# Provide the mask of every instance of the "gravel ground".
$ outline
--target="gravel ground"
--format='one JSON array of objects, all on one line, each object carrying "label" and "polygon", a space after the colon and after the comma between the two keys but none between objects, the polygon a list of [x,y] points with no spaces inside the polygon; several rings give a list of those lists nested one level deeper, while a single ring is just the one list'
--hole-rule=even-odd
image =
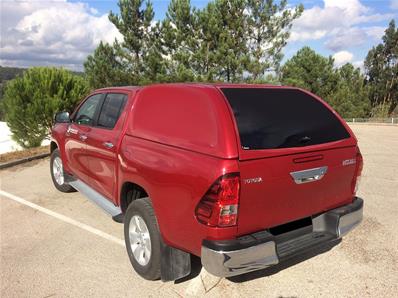
[{"label": "gravel ground", "polygon": [[[359,194],[365,201],[364,220],[360,226],[348,235],[339,243],[273,268],[248,274],[231,279],[220,279],[212,276],[202,269],[199,275],[195,274],[185,281],[177,283],[148,282],[140,278],[131,268],[124,247],[119,243],[123,236],[122,225],[115,223],[78,193],[64,194],[57,192],[51,184],[48,168],[48,159],[19,166],[0,172],[0,189],[86,225],[87,229],[71,224],[0,195],[1,232],[0,236],[1,250],[0,279],[1,297],[84,297],[88,296],[103,297],[130,297],[135,296],[156,297],[223,296],[236,297],[396,297],[398,292],[398,234],[397,230],[398,196],[398,127],[365,125],[351,125],[359,140],[365,163]],[[104,233],[100,235],[89,232],[87,227]],[[199,271],[201,266],[195,266],[195,270]]]}]

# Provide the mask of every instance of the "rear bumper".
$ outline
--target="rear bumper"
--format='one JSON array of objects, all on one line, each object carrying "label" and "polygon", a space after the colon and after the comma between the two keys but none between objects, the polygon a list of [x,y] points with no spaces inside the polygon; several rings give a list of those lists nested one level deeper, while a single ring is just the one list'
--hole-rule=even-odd
[{"label": "rear bumper", "polygon": [[344,236],[361,222],[363,215],[363,200],[356,197],[352,203],[329,211],[312,218],[312,228],[304,232],[295,231],[289,232],[290,236],[286,237],[273,236],[267,231],[263,231],[241,237],[237,239],[216,241],[204,240],[202,244],[201,258],[202,264],[208,272],[216,276],[225,277],[237,275],[265,268],[277,264],[283,260],[306,252],[320,245],[340,238]]}]

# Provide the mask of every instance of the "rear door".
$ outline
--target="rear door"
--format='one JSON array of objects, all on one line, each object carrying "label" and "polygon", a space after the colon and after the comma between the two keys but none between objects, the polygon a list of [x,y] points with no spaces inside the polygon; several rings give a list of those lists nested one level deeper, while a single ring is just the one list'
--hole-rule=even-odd
[{"label": "rear door", "polygon": [[114,188],[116,181],[117,150],[119,141],[122,134],[122,130],[126,113],[125,108],[127,101],[128,93],[107,93],[103,103],[98,118],[94,127],[92,127],[87,137],[86,144],[87,146],[86,151],[89,167],[90,185],[99,192],[109,199],[113,199],[114,195]]},{"label": "rear door", "polygon": [[238,234],[244,234],[280,225],[295,220],[310,216],[346,203],[352,199],[352,182],[355,170],[356,141],[350,134],[349,130],[324,103],[307,93],[296,89],[278,88],[221,88],[234,114],[240,139],[240,154],[241,192],[239,210]]}]

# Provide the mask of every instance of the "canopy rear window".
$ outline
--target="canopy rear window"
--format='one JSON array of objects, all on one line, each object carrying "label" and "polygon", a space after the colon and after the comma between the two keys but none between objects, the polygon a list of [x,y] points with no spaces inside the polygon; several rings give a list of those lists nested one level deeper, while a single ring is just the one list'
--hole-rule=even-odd
[{"label": "canopy rear window", "polygon": [[229,103],[232,108],[238,127],[242,148],[248,150],[287,148],[298,147],[321,144],[349,138],[350,136],[346,129],[330,110],[319,101],[313,97],[299,90],[294,89],[248,88],[221,88]]}]

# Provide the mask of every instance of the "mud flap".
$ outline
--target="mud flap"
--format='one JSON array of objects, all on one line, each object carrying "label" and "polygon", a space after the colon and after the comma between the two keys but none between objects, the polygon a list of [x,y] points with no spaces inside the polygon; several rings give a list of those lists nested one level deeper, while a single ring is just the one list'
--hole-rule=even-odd
[{"label": "mud flap", "polygon": [[173,281],[184,277],[190,274],[191,270],[191,258],[190,254],[175,248],[171,247],[167,245],[163,244],[162,246],[161,265],[161,281]]}]

